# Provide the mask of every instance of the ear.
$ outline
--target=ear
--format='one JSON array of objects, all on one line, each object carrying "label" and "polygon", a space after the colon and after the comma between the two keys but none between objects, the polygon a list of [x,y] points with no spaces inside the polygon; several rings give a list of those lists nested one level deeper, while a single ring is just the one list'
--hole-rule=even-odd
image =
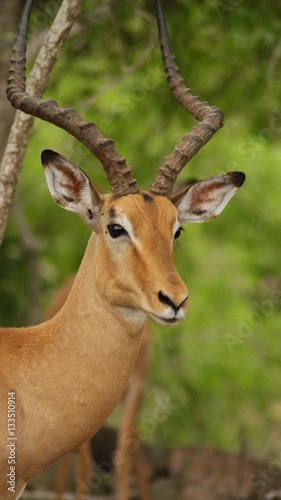
[{"label": "ear", "polygon": [[41,155],[41,159],[45,174],[49,190],[54,200],[61,206],[67,210],[77,212],[92,230],[96,230],[100,204],[102,200],[96,189],[93,186],[87,175],[79,168],[67,160],[62,155],[50,150],[44,150]]},{"label": "ear", "polygon": [[217,216],[221,212],[232,197],[242,185],[245,180],[245,174],[241,172],[232,172],[214,177],[193,184],[174,196],[171,200],[178,210],[179,218],[180,222],[190,222],[199,223],[211,220]]}]

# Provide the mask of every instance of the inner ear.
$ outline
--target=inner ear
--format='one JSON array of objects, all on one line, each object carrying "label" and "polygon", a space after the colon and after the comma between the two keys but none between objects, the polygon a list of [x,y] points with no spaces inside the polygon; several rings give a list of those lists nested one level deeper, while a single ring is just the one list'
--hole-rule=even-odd
[{"label": "inner ear", "polygon": [[196,183],[186,188],[182,191],[174,196],[171,200],[178,210],[179,218],[180,222],[190,222],[199,223],[208,221],[217,217],[244,182],[246,176],[241,172],[231,172],[229,173],[213,177]]},{"label": "inner ear", "polygon": [[90,180],[83,170],[76,166],[61,155],[50,150],[44,150],[41,157],[48,186],[53,199],[61,206],[67,210],[77,212],[92,229],[96,230],[96,226],[99,212],[99,207],[101,206],[102,200],[97,190],[92,184]]}]

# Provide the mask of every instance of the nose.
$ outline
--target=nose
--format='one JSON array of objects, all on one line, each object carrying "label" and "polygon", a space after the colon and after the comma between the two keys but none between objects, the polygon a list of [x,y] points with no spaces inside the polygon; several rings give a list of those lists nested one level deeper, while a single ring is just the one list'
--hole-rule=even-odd
[{"label": "nose", "polygon": [[170,297],[161,291],[159,291],[158,296],[160,302],[173,308],[175,312],[176,312],[181,308],[188,298],[188,295],[177,305]]}]

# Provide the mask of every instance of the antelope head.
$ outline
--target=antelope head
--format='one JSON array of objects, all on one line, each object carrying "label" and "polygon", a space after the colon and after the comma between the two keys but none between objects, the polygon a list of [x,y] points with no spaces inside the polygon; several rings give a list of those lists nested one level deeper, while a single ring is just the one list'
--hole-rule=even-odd
[{"label": "antelope head", "polygon": [[33,0],[28,0],[21,21],[13,52],[7,96],[14,107],[47,121],[65,130],[85,145],[101,162],[111,187],[111,194],[101,196],[84,172],[61,155],[49,150],[42,151],[42,162],[50,192],[55,201],[64,208],[78,213],[94,233],[93,242],[96,280],[101,293],[111,305],[119,310],[127,317],[148,314],[161,324],[175,324],[186,315],[188,303],[188,291],[173,265],[173,251],[176,239],[180,236],[182,224],[189,222],[204,222],[212,219],[220,213],[245,180],[245,175],[240,172],[231,172],[194,183],[173,197],[172,192],[176,178],[187,163],[223,124],[223,113],[216,107],[210,107],[208,103],[203,103],[187,89],[175,63],[160,3],[156,0],[159,38],[166,76],[173,94],[186,111],[192,114],[199,122],[164,161],[157,173],[154,182],[148,191],[140,192],[124,158],[117,153],[113,141],[105,138],[94,123],[87,123],[72,109],[63,109],[55,101],[45,100],[27,94],[25,84],[25,63],[27,28]]}]

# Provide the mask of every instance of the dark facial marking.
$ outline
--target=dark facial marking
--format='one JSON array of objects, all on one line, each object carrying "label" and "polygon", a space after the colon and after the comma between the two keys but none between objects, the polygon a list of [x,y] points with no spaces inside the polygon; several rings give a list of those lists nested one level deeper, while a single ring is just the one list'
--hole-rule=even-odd
[{"label": "dark facial marking", "polygon": [[143,197],[145,201],[150,203],[153,202],[153,197],[146,193],[143,193]]},{"label": "dark facial marking", "polygon": [[109,211],[109,216],[112,220],[113,219],[116,217],[116,212],[114,208],[111,208]]}]

